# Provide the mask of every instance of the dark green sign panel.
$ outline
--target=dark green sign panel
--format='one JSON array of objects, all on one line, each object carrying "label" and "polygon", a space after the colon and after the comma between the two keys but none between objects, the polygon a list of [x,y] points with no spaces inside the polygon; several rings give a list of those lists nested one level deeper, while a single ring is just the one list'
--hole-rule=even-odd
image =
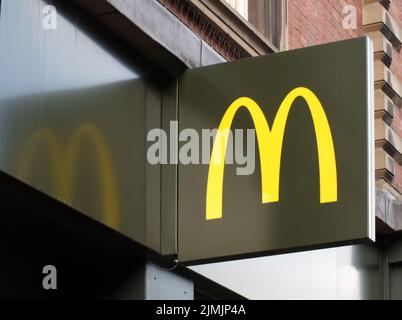
[{"label": "dark green sign panel", "polygon": [[[184,73],[179,83],[179,116],[180,130],[191,128],[196,130],[201,138],[203,130],[217,128],[217,135],[211,147],[210,164],[180,164],[178,172],[178,252],[180,262],[190,262],[269,254],[275,252],[327,246],[355,241],[374,240],[373,176],[374,168],[372,46],[368,38],[357,39],[190,70]],[[238,164],[225,164],[223,159],[227,158],[230,135],[229,129],[255,129],[255,148],[253,152],[255,167],[253,174],[238,175]],[[243,135],[245,153],[250,141]]]}]

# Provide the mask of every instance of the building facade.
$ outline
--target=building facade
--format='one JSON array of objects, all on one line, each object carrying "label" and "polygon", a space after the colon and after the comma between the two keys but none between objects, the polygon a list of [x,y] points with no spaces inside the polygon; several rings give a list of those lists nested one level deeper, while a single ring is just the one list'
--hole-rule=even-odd
[{"label": "building facade", "polygon": [[[0,91],[3,151],[0,156],[1,171],[44,194],[42,202],[51,201],[51,205],[39,205],[36,190],[24,189],[29,196],[16,196],[16,181],[6,177],[4,199],[14,199],[42,212],[50,221],[39,219],[32,213],[31,221],[43,234],[30,245],[23,245],[27,238],[5,231],[7,242],[22,243],[12,248],[23,253],[16,256],[5,246],[10,262],[2,266],[8,287],[0,296],[59,298],[75,296],[82,279],[74,276],[78,266],[70,261],[83,258],[92,252],[86,266],[97,270],[80,297],[96,297],[141,298],[255,298],[402,299],[402,293],[402,94],[402,2],[398,0],[145,0],[1,0],[0,31],[0,65],[2,74]],[[375,101],[376,243],[361,244],[185,268],[175,263],[177,252],[177,168],[173,165],[151,167],[140,150],[146,150],[145,133],[155,127],[169,128],[169,121],[178,120],[176,76],[188,69],[354,38],[368,36],[374,42]],[[45,260],[52,260],[66,270],[69,285],[65,291],[43,293],[33,270],[40,270]],[[33,235],[28,226],[21,226],[11,202],[7,206],[8,225]],[[65,225],[73,232],[49,232],[54,223]],[[72,254],[67,243],[86,243],[78,253]],[[129,265],[119,274],[119,265],[109,264],[112,259]],[[57,202],[67,204],[74,212],[59,208]],[[101,286],[96,279],[108,277],[110,281]],[[107,270],[113,270],[114,276],[104,276]],[[49,245],[48,237],[54,237],[54,245]],[[37,256],[27,255],[25,251],[33,251]],[[6,141],[13,136],[13,144]],[[80,213],[93,220],[85,220]],[[28,267],[14,267],[23,263]],[[105,266],[94,265],[99,261]],[[20,278],[19,272],[27,274]]]}]

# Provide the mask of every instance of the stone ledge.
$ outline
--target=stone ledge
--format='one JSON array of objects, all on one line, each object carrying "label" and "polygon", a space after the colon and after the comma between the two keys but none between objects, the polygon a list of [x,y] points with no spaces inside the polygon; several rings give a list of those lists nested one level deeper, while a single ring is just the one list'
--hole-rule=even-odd
[{"label": "stone ledge", "polygon": [[[389,228],[388,232],[391,231],[402,231],[402,200],[396,198],[389,192],[376,187],[375,193],[376,197],[376,217]],[[383,230],[385,233],[385,228],[381,228],[380,230],[377,230],[377,232]]]},{"label": "stone ledge", "polygon": [[396,48],[400,48],[402,43],[402,34],[400,25],[396,21],[387,11],[385,7],[378,1],[365,1],[363,8],[363,27],[366,32],[379,31],[383,33],[387,38]]},{"label": "stone ledge", "polygon": [[377,180],[382,178],[388,182],[392,181],[393,178],[395,173],[395,160],[390,157],[382,148],[376,148],[375,151],[375,172],[376,178]]},{"label": "stone ledge", "polygon": [[401,137],[390,127],[386,123],[380,119],[375,119],[375,142],[376,148],[382,148],[394,159],[400,164],[402,164],[402,144]]}]

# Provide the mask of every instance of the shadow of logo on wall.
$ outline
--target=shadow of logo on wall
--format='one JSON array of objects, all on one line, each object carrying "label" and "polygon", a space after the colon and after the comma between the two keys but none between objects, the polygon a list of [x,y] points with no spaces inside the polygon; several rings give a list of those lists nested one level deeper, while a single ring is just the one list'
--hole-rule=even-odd
[{"label": "shadow of logo on wall", "polygon": [[119,206],[116,180],[114,175],[112,162],[109,151],[100,131],[94,124],[86,123],[79,127],[73,134],[64,151],[63,146],[52,130],[45,128],[38,129],[28,140],[21,155],[17,168],[17,176],[29,182],[31,163],[36,149],[39,144],[44,143],[48,148],[51,164],[51,174],[53,178],[55,194],[63,201],[71,205],[73,202],[73,190],[75,175],[75,169],[76,161],[79,156],[79,151],[83,137],[88,136],[93,141],[96,152],[96,159],[100,173],[101,184],[102,218],[104,223],[109,226],[115,228],[119,227]]}]

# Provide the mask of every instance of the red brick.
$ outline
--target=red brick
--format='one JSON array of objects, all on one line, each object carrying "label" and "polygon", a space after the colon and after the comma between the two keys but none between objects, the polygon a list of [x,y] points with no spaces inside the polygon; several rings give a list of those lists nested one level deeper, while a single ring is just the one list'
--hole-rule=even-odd
[{"label": "red brick", "polygon": [[[288,14],[289,38],[289,49],[297,48],[347,39],[364,36],[364,32],[362,26],[362,0],[288,0],[288,4],[289,10]],[[343,17],[343,9],[345,5],[353,5],[356,7],[357,19],[357,30],[345,30],[342,25]],[[402,81],[402,51],[394,50],[393,59],[391,69],[396,76]],[[394,19],[402,25],[402,0],[391,0],[389,12]],[[402,113],[399,109],[395,111],[392,127],[402,137]],[[402,166],[396,164],[395,173],[395,177],[392,183],[395,188],[402,192]]]}]

